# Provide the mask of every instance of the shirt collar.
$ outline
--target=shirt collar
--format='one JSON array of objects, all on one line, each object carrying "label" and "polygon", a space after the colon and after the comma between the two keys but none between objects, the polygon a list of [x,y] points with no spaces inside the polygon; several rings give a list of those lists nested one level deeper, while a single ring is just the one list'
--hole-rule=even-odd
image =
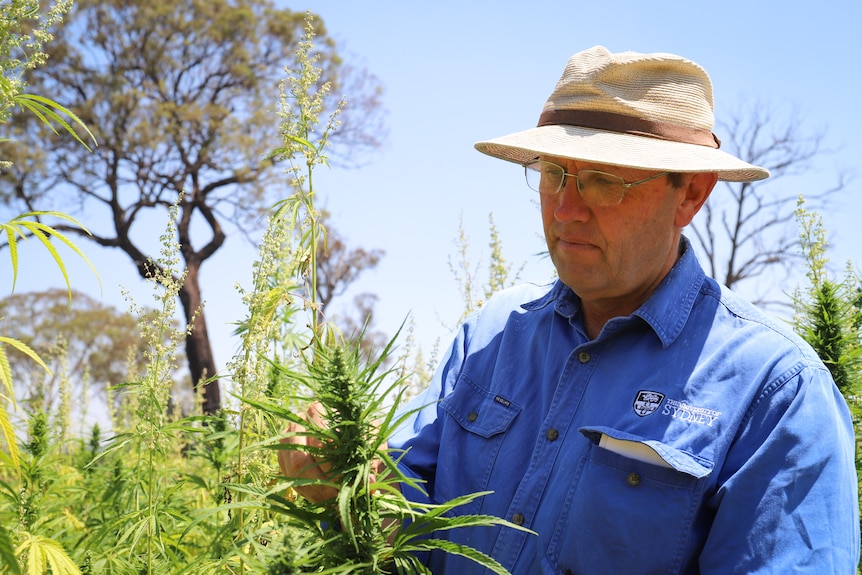
[{"label": "shirt collar", "polygon": [[[633,315],[642,318],[653,330],[662,342],[663,347],[670,345],[683,329],[705,278],[705,274],[699,264],[688,239],[682,236],[680,248],[683,253],[653,294]],[[580,300],[568,286],[557,280],[552,287],[544,296],[522,305],[523,309],[530,311],[539,310],[553,303],[556,313],[570,320],[580,311]]]}]

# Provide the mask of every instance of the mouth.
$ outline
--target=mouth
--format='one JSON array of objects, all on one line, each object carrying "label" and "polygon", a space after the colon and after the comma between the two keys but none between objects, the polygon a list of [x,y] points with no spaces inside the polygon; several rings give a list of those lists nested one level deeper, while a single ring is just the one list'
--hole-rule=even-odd
[{"label": "mouth", "polygon": [[587,239],[571,237],[568,238],[564,237],[557,237],[558,243],[567,246],[571,246],[577,248],[596,248],[597,246],[593,243]]},{"label": "mouth", "polygon": [[565,237],[557,237],[555,249],[558,253],[563,254],[569,257],[585,257],[599,253],[599,248],[592,242],[583,238]]}]

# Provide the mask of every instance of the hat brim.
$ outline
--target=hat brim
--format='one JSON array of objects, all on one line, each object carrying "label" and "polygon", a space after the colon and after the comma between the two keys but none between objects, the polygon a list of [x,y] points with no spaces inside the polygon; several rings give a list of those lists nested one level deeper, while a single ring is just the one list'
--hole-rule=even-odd
[{"label": "hat brim", "polygon": [[613,132],[568,125],[547,125],[485,141],[477,142],[474,147],[481,152],[494,157],[523,165],[542,155],[553,156],[596,163],[650,170],[685,173],[698,172],[716,172],[720,180],[736,182],[747,182],[761,180],[769,177],[769,170],[747,163],[723,151],[709,147],[629,134]]}]

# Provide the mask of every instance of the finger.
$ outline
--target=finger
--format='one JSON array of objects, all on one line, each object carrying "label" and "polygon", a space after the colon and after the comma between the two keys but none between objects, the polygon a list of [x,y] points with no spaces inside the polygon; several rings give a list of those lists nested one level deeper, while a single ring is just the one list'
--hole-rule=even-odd
[{"label": "finger", "polygon": [[[312,451],[321,449],[325,444],[318,438],[308,432],[310,430],[325,428],[322,405],[315,402],[299,417],[311,425],[307,426],[293,422],[289,423],[285,431],[285,436],[279,441],[296,447],[279,450],[278,455],[279,466],[284,476],[294,480],[308,480],[322,483],[328,480],[329,465],[316,459],[306,448],[312,448]],[[306,485],[293,485],[294,490],[300,495],[311,502],[319,503],[337,496],[337,490],[328,485],[310,484]]]},{"label": "finger", "polygon": [[[292,480],[312,481],[324,483],[327,477],[320,465],[312,456],[304,452],[292,449],[279,450],[278,456],[280,467],[284,476]],[[293,489],[301,496],[310,501],[316,503],[331,499],[337,495],[337,490],[328,485],[317,484],[313,483],[305,485],[293,485]]]},{"label": "finger", "polygon": [[[315,401],[306,409],[305,419],[316,428],[322,430],[327,428],[327,424],[325,418],[325,410],[321,402]],[[308,446],[322,451],[325,447],[325,443],[320,438],[313,436],[306,437]],[[330,462],[322,461],[318,458],[318,463],[323,473],[327,474],[331,468]]]},{"label": "finger", "polygon": [[315,462],[313,458],[306,448],[309,445],[306,433],[307,427],[290,421],[285,430],[284,435],[279,441],[283,444],[288,444],[295,447],[278,450],[278,459],[283,475],[294,478],[298,477],[302,477],[303,469],[308,467]]},{"label": "finger", "polygon": [[[287,477],[294,478],[302,477],[304,469],[309,467],[314,461],[311,455],[303,448],[307,445],[304,436],[300,435],[290,435],[281,439],[281,443],[295,446],[278,450],[278,462],[283,475]],[[290,433],[292,430],[288,428],[286,433]]]},{"label": "finger", "polygon": [[[325,413],[323,406],[318,402],[313,402],[307,409],[304,415],[304,419],[310,423],[312,428],[319,429],[326,429],[327,427],[326,422],[324,417]],[[317,437],[313,439],[317,441]]]},{"label": "finger", "polygon": [[319,463],[311,456],[300,452],[287,452],[288,466],[294,470],[290,478],[296,480],[306,480],[316,482],[304,485],[293,485],[294,489],[307,500],[316,503],[331,499],[337,495],[337,490],[331,486],[324,484],[329,479]]}]

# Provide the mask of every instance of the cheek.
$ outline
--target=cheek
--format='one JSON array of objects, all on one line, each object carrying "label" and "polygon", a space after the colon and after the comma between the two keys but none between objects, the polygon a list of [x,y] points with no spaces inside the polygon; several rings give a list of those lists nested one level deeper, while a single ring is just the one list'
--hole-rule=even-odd
[{"label": "cheek", "polygon": [[[609,257],[616,261],[619,268],[628,270],[649,268],[649,262],[658,259],[664,259],[673,237],[673,217],[666,212],[643,209],[642,210],[629,212],[629,217],[616,223],[614,234],[605,234],[609,241]],[[614,242],[611,238],[617,238]]]},{"label": "cheek", "polygon": [[542,215],[543,220],[547,222],[554,217],[554,210],[556,206],[555,198],[547,195],[538,194],[540,210]]},{"label": "cheek", "polygon": [[543,229],[546,235],[549,228],[555,220],[554,212],[555,208],[555,204],[546,197],[541,195],[540,200],[540,209]]}]

